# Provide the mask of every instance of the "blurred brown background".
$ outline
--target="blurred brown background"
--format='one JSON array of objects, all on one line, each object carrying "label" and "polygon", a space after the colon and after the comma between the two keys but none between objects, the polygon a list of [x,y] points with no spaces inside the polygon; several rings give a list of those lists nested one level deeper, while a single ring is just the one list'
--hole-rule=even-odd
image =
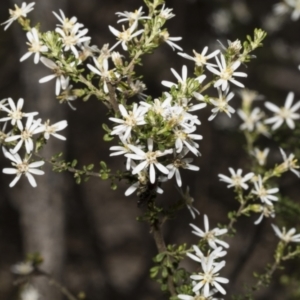
[{"label": "blurred brown background", "polygon": [[[88,183],[76,185],[71,174],[56,174],[47,166],[46,175],[37,178],[38,188],[32,189],[24,178],[12,190],[8,186],[12,176],[0,175],[0,300],[16,300],[18,291],[13,284],[14,277],[10,272],[10,266],[23,259],[28,252],[40,252],[45,260],[42,268],[51,273],[68,287],[75,294],[84,291],[89,300],[140,299],[167,299],[159,290],[159,286],[150,280],[148,275],[156,249],[147,226],[136,221],[141,212],[135,196],[124,198],[125,184],[120,184],[117,191],[111,191],[109,183],[92,178]],[[300,63],[300,21],[294,23],[288,18],[273,18],[272,7],[277,0],[218,1],[214,0],[168,0],[167,4],[177,16],[167,23],[171,36],[183,36],[183,41],[179,43],[187,54],[191,54],[193,49],[199,52],[208,44],[211,49],[218,47],[216,39],[226,44],[228,40],[245,39],[246,34],[252,35],[254,27],[268,28],[269,34],[264,47],[256,52],[257,59],[240,70],[248,73],[248,78],[243,81],[247,87],[258,91],[271,101],[283,103],[287,93],[290,89],[300,96],[300,74],[297,67]],[[38,111],[43,119],[49,118],[53,123],[67,118],[69,125],[63,134],[67,136],[67,143],[51,139],[44,154],[47,157],[64,150],[67,161],[77,158],[80,164],[96,163],[104,159],[112,170],[117,170],[123,163],[122,158],[113,159],[109,158],[108,144],[103,142],[102,123],[106,122],[106,108],[98,101],[92,98],[84,104],[79,98],[74,104],[78,110],[72,112],[67,105],[60,105],[54,96],[54,82],[39,84],[38,79],[50,73],[48,68],[34,65],[31,58],[20,64],[19,59],[26,51],[26,37],[15,22],[6,32],[0,30],[0,99],[11,97],[15,100],[25,97],[25,111]],[[200,173],[184,172],[184,186],[189,185],[197,207],[202,214],[193,223],[203,228],[203,213],[208,215],[212,226],[227,221],[227,213],[237,207],[231,190],[227,189],[225,184],[218,182],[217,173],[228,174],[228,166],[246,168],[248,162],[242,148],[243,136],[234,132],[240,122],[236,114],[230,120],[225,116],[218,116],[214,122],[207,122],[210,110],[200,112],[201,125],[199,131],[204,137],[200,144],[202,156],[194,161],[200,166]],[[237,225],[238,231],[236,237],[228,242],[231,246],[227,258],[227,264],[221,274],[230,279],[230,284],[226,286],[228,300],[232,294],[243,292],[245,282],[253,283],[252,271],[262,271],[264,263],[272,261],[272,248],[277,243],[268,220],[255,227],[253,223],[255,217],[250,219],[242,218]],[[140,7],[144,2],[135,0],[112,1],[90,0],[37,0],[34,11],[29,14],[34,23],[42,21],[42,30],[53,29],[58,22],[51,12],[62,8],[67,17],[76,16],[88,29],[93,43],[101,48],[104,43],[114,44],[114,39],[108,29],[108,24],[118,28],[115,12],[131,11]],[[159,82],[173,79],[170,68],[180,71],[184,63],[192,74],[193,63],[179,56],[167,45],[162,45],[154,54],[143,58],[144,67],[140,69],[148,88],[147,93],[158,97],[164,89]],[[164,232],[168,243],[197,242],[188,225],[192,220],[186,209],[180,216],[165,227]],[[256,299],[300,299],[287,294],[288,289],[279,283],[282,279],[278,271],[274,284],[256,294]],[[289,173],[281,182],[280,190],[299,202],[299,181]],[[44,300],[64,299],[40,277],[36,283]],[[165,193],[160,198],[162,203],[170,203],[179,197],[174,180],[164,187]],[[12,7],[14,2],[2,0],[0,6],[0,21],[4,22],[8,17],[8,8]],[[261,143],[274,149],[271,162],[280,161],[277,145],[264,139]],[[187,259],[184,264],[191,272],[197,266]],[[237,95],[231,102],[236,109],[240,104],[240,99]],[[297,265],[289,264],[288,273],[297,272]],[[1,156],[0,161],[2,169],[10,164]]]}]

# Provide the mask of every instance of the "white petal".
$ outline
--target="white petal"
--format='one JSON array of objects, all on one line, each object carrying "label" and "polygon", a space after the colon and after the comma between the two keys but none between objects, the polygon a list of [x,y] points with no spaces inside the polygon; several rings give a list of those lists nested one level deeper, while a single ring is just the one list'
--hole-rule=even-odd
[{"label": "white petal", "polygon": [[36,187],[37,186],[36,182],[34,178],[30,173],[26,173],[25,175],[27,178],[32,187]]}]

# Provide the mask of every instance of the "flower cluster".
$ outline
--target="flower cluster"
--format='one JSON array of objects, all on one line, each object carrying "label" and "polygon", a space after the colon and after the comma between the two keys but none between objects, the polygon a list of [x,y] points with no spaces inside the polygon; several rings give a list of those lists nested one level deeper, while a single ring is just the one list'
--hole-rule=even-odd
[{"label": "flower cluster", "polygon": [[263,217],[264,216],[268,217],[270,216],[274,217],[276,215],[274,214],[273,201],[278,201],[278,197],[272,194],[278,193],[279,189],[277,187],[269,189],[267,189],[261,176],[262,175],[256,175],[252,172],[242,176],[242,168],[235,171],[231,168],[229,168],[230,174],[231,172],[231,177],[221,174],[218,175],[221,181],[228,183],[228,188],[234,187],[238,193],[242,193],[242,190],[248,190],[249,186],[248,181],[251,180],[251,183],[255,186],[250,191],[250,195],[254,196],[261,201],[261,205],[259,205],[259,210],[261,214],[259,218],[255,223],[256,224],[260,223]]},{"label": "flower cluster", "polygon": [[[164,23],[175,15],[163,4],[156,4],[156,9],[149,9],[148,16],[142,7],[133,12],[118,12],[118,23],[122,23],[122,31],[110,25],[109,29],[118,41],[111,47],[105,45],[99,50],[97,46],[90,46],[90,37],[86,36],[88,31],[75,17],[67,18],[62,10],[53,13],[59,22],[55,30],[44,33],[37,27],[30,28],[27,23],[28,52],[21,57],[21,62],[34,54],[34,63],[40,62],[53,72],[38,81],[42,83],[55,79],[55,93],[60,102],[66,102],[73,108],[70,102],[80,96],[86,99],[94,95],[110,108],[110,113],[114,115],[108,119],[116,124],[108,132],[110,136],[119,136],[120,145],[111,147],[112,155],[124,155],[127,161],[126,168],[131,174],[130,179],[132,184],[124,194],[129,195],[135,191],[142,193],[150,188],[161,194],[160,183],[175,176],[178,187],[182,187],[181,169],[198,171],[199,167],[192,164],[193,158],[188,157],[190,152],[196,156],[200,155],[198,140],[203,138],[196,130],[201,123],[195,112],[209,105],[213,106],[210,121],[214,119],[218,113],[225,113],[230,117],[236,110],[227,104],[235,96],[230,90],[230,83],[241,87],[245,86],[234,78],[248,76],[237,70],[252,48],[241,53],[242,48],[240,40],[228,44],[228,48],[217,49],[209,54],[207,45],[200,53],[194,50],[194,57],[182,52],[177,53],[185,58],[194,61],[197,77],[188,77],[188,68],[184,65],[180,76],[174,69],[170,69],[178,82],[162,81],[162,85],[170,89],[160,97],[153,99],[145,94],[146,86],[133,72],[134,64],[141,54],[150,52],[164,41],[175,50],[183,51],[176,43],[182,37],[171,37],[167,29],[163,27]],[[42,126],[29,117],[25,127],[32,135],[45,130],[45,139],[52,135],[49,123]],[[24,143],[19,134],[9,138],[10,143],[19,139],[12,152],[17,152]],[[17,15],[25,18],[27,13],[32,10],[33,4],[25,4]],[[125,57],[115,50],[120,45],[134,60],[128,62]],[[33,143],[31,139],[24,142],[27,154],[33,152]],[[214,88],[218,96],[214,97],[203,93],[207,89],[206,85]],[[208,70],[214,77],[211,83],[203,84]],[[85,89],[74,89],[71,80],[86,85]],[[132,103],[130,98],[136,97],[141,101]],[[57,123],[58,128],[62,128],[65,123]],[[210,62],[214,57],[216,64]],[[154,28],[151,24],[157,24]],[[98,86],[93,85],[96,81]]]},{"label": "flower cluster", "polygon": [[[23,110],[24,99],[20,98],[16,105],[12,98],[2,99],[0,103],[0,111],[1,115],[0,122],[4,123],[1,133],[1,142],[4,155],[11,161],[13,168],[4,168],[2,173],[15,175],[15,177],[9,186],[12,187],[18,182],[22,175],[26,176],[31,186],[36,187],[36,182],[33,175],[43,175],[45,172],[39,169],[44,164],[44,160],[37,161],[33,161],[32,156],[35,150],[35,146],[38,139],[34,139],[34,135],[41,134],[40,139],[42,138],[46,140],[52,135],[60,139],[66,139],[64,137],[56,133],[56,132],[64,129],[67,125],[67,121],[63,121],[50,125],[49,120],[45,124],[41,124],[41,119],[33,119],[39,113],[35,112],[26,113]],[[23,147],[25,151],[25,155],[23,160],[18,152],[22,150]]]},{"label": "flower cluster", "polygon": [[[77,176],[93,174],[104,179],[127,179],[130,185],[125,192],[126,197],[136,192],[139,197],[147,199],[149,214],[144,215],[151,225],[160,220],[160,209],[151,211],[155,196],[163,192],[162,183],[174,177],[179,191],[193,218],[200,212],[192,205],[194,200],[189,193],[189,187],[183,192],[182,170],[199,171],[199,167],[193,164],[193,156],[200,157],[200,141],[204,137],[198,133],[201,122],[197,114],[199,110],[212,106],[208,121],[213,121],[221,112],[231,117],[236,111],[229,103],[234,97],[231,87],[244,88],[244,83],[237,79],[247,77],[246,73],[239,71],[240,67],[254,57],[249,53],[259,47],[266,34],[261,30],[254,30],[254,38],[247,36],[247,41],[228,41],[227,47],[221,44],[221,49],[214,49],[210,53],[206,45],[202,51],[194,50],[192,55],[185,53],[178,43],[182,37],[171,37],[164,23],[175,16],[170,8],[165,7],[164,1],[144,1],[149,9],[148,14],[141,7],[133,12],[117,12],[118,23],[122,23],[122,29],[109,25],[108,29],[117,39],[112,46],[105,44],[100,48],[91,44],[87,29],[75,17],[67,18],[62,10],[53,13],[59,23],[53,31],[41,32],[39,25],[31,27],[27,14],[32,11],[35,3],[16,5],[14,10],[9,10],[10,18],[2,24],[5,31],[16,19],[26,32],[28,51],[20,57],[21,62],[33,56],[34,64],[41,63],[52,72],[38,81],[42,83],[55,79],[55,94],[57,99],[75,109],[71,102],[80,97],[85,101],[94,96],[108,108],[109,125],[102,124],[106,132],[104,139],[108,141],[116,138],[118,145],[110,146],[111,156],[122,155],[126,161],[126,171],[113,175],[102,161],[99,173],[91,172],[89,167],[75,171]],[[290,170],[300,178],[297,161],[293,152],[288,156],[280,149],[284,161],[267,172],[264,168],[271,149],[260,150],[256,145],[257,137],[261,135],[268,137],[283,125],[292,130],[296,128],[296,120],[300,119],[300,101],[293,104],[294,94],[290,91],[282,108],[268,101],[263,104],[273,116],[268,117],[261,107],[252,107],[253,101],[262,98],[253,91],[243,90],[239,93],[243,100],[241,109],[236,112],[242,120],[240,127],[246,136],[248,153],[254,160],[252,172],[242,175],[244,170],[229,168],[230,176],[219,174],[220,181],[226,182],[228,188],[233,188],[241,205],[239,210],[232,217],[228,229],[215,228],[210,230],[208,219],[204,214],[204,231],[191,223],[192,233],[202,238],[200,242],[187,251],[187,256],[201,265],[201,271],[191,275],[193,295],[179,293],[178,298],[184,300],[204,299],[214,300],[216,293],[227,294],[222,285],[228,283],[229,279],[219,276],[219,272],[225,265],[225,261],[220,259],[228,253],[223,249],[230,246],[218,236],[226,234],[238,216],[252,212],[261,213],[255,224],[260,223],[263,217],[275,217],[274,208],[280,189],[268,180]],[[0,100],[0,120],[3,124],[0,139],[5,157],[11,161],[12,167],[3,169],[3,173],[15,175],[9,186],[13,187],[24,174],[31,186],[36,187],[37,183],[33,175],[41,175],[45,172],[40,169],[46,163],[37,154],[51,136],[65,140],[58,132],[66,128],[67,124],[65,120],[53,124],[36,119],[38,112],[23,112],[24,99],[19,99],[17,104],[10,98]],[[142,64],[141,56],[152,52],[162,43],[168,44],[180,56],[194,63],[194,76],[188,77],[190,71],[186,65],[182,66],[181,73],[171,68],[176,81],[162,80],[162,87],[169,89],[156,97],[145,94],[147,87],[135,69],[136,65]],[[299,0],[287,0],[275,7],[278,14],[292,10],[292,20],[300,17]],[[287,233],[284,227],[282,231],[273,225],[276,235],[285,243],[300,241],[299,235],[293,227]],[[35,270],[33,264],[16,264],[11,271],[17,274],[31,274]],[[39,293],[31,286],[22,291],[21,299],[39,299]],[[161,254],[157,261],[163,264],[166,256],[172,256],[172,250]],[[172,210],[163,212],[166,219],[173,214]],[[169,265],[166,277],[173,273]],[[117,52],[118,48],[128,55]],[[173,284],[175,280],[166,279]]]},{"label": "flower cluster", "polygon": [[[186,253],[193,260],[201,264],[202,271],[192,275],[190,277],[193,281],[193,288],[192,290],[195,294],[194,298],[193,296],[183,294],[179,294],[177,298],[184,300],[196,299],[200,298],[209,300],[218,299],[212,296],[217,292],[223,294],[227,293],[220,283],[225,284],[230,281],[226,278],[219,276],[219,272],[225,265],[225,261],[219,261],[220,258],[225,256],[227,253],[222,247],[228,248],[229,246],[227,243],[217,238],[219,236],[227,233],[227,229],[222,229],[216,228],[209,230],[209,224],[207,216],[204,214],[204,225],[205,231],[192,224],[190,224],[194,230],[192,232],[207,242],[209,248],[204,254],[198,246],[194,245],[193,248],[194,253]],[[216,244],[222,245],[220,247]]]},{"label": "flower cluster", "polygon": [[[291,130],[295,129],[295,120],[300,119],[300,114],[295,112],[300,109],[300,100],[293,105],[294,96],[294,92],[289,92],[286,99],[284,106],[280,107],[271,102],[267,101],[264,104],[266,108],[274,114],[272,117],[266,118],[266,113],[262,111],[259,107],[251,108],[253,100],[258,99],[262,99],[251,91],[248,91],[248,93],[241,93],[242,98],[243,102],[242,109],[238,109],[238,114],[243,121],[240,127],[241,130],[251,132],[255,131],[260,134],[270,137],[270,130],[265,126],[272,125],[271,128],[274,131],[281,127],[285,123]],[[249,95],[251,98],[251,92],[253,98],[249,101]]]}]

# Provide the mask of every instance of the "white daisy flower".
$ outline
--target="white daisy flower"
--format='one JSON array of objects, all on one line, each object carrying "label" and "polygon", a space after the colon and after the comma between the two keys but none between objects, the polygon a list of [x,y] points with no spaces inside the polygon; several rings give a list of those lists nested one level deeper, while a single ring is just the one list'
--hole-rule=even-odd
[{"label": "white daisy flower", "polygon": [[295,125],[294,120],[296,120],[300,119],[300,114],[296,113],[295,113],[300,107],[300,101],[299,101],[292,106],[293,101],[294,97],[294,93],[293,92],[289,92],[286,99],[285,103],[283,107],[279,107],[274,104],[270,102],[265,102],[265,106],[274,113],[274,116],[265,120],[266,125],[267,124],[273,124],[272,129],[273,130],[275,130],[279,128],[285,121],[286,123],[290,129],[294,129]]},{"label": "white daisy flower", "polygon": [[[227,251],[224,251],[222,247],[218,247],[213,250],[214,251],[209,250],[206,256],[201,250],[200,250],[198,246],[194,245],[193,246],[193,247],[195,254],[189,253],[188,251],[187,256],[189,257],[193,260],[200,263],[204,260],[207,261],[212,258],[214,260],[218,258],[224,257],[227,253]],[[218,264],[218,262],[213,262],[213,264]]]},{"label": "white daisy flower", "polygon": [[220,62],[217,56],[216,59],[219,70],[215,68],[212,66],[207,66],[207,69],[211,72],[215,74],[219,77],[214,84],[214,87],[220,87],[224,91],[226,90],[230,82],[238,86],[243,88],[244,86],[243,84],[238,81],[234,79],[234,76],[241,77],[247,77],[247,74],[242,72],[235,72],[236,69],[240,66],[241,62],[239,61],[238,60],[229,65],[227,65],[225,58],[223,54],[220,55],[221,62]]},{"label": "white daisy flower", "polygon": [[89,41],[92,38],[85,36],[89,30],[87,29],[79,30],[81,25],[77,22],[67,34],[63,29],[59,28],[56,28],[56,32],[62,36],[58,39],[62,42],[64,49],[64,51],[68,51],[71,50],[75,57],[75,58],[79,58],[79,54],[77,49],[76,46],[78,46],[82,43]]},{"label": "white daisy flower", "polygon": [[134,102],[132,111],[127,111],[125,107],[121,104],[119,104],[119,110],[123,119],[115,118],[111,117],[110,120],[114,122],[121,124],[116,126],[115,126],[110,134],[113,135],[122,135],[125,140],[127,140],[131,135],[131,131],[133,127],[146,124],[144,117],[145,111],[143,107],[139,106],[135,103]]},{"label": "white daisy flower", "polygon": [[178,186],[181,187],[182,185],[181,174],[180,176],[179,168],[188,169],[194,171],[199,171],[200,168],[197,166],[189,164],[193,161],[193,158],[184,158],[184,156],[190,151],[186,148],[184,148],[180,154],[176,156],[176,152],[174,152],[174,159],[172,163],[166,166],[169,170],[168,179],[171,179],[175,174],[176,181]]},{"label": "white daisy flower", "polygon": [[210,101],[215,107],[211,110],[212,114],[208,119],[210,121],[212,121],[216,116],[219,112],[225,112],[228,116],[229,118],[235,111],[236,110],[227,103],[234,97],[234,93],[232,92],[231,91],[228,95],[229,89],[228,87],[224,93],[222,93],[222,91],[219,87],[218,90],[218,96],[220,96],[216,99],[214,99],[210,98]]},{"label": "white daisy flower", "polygon": [[[181,88],[184,92],[185,91],[187,84],[187,77],[188,79],[187,72],[187,66],[185,65],[183,65],[182,69],[182,73],[181,77],[172,67],[171,70],[171,71],[178,81],[178,84],[168,81],[165,81],[165,80],[161,82],[162,84],[163,85],[169,88],[173,87],[174,85],[177,89],[179,84],[181,84]],[[205,75],[202,75],[194,79],[197,80],[201,84],[206,77]]]},{"label": "white daisy flower", "polygon": [[9,187],[12,187],[18,182],[22,175],[24,175],[28,180],[32,187],[36,187],[37,185],[35,180],[32,174],[37,175],[43,175],[44,171],[36,168],[38,168],[42,166],[46,162],[42,161],[38,161],[30,163],[29,164],[30,157],[26,158],[26,157],[22,160],[20,156],[16,153],[17,154],[13,154],[7,151],[5,151],[5,156],[12,161],[12,166],[13,164],[14,168],[4,168],[3,171],[4,174],[12,174],[17,175],[9,185]]},{"label": "white daisy flower", "polygon": [[23,130],[23,125],[21,121],[23,117],[27,117],[34,116],[38,114],[38,112],[24,113],[22,110],[24,103],[24,99],[22,98],[19,99],[16,106],[12,98],[8,98],[7,100],[9,108],[1,103],[0,104],[0,109],[8,113],[8,116],[0,119],[0,122],[5,122],[10,121],[13,126],[18,125],[16,126],[20,129],[18,130]]},{"label": "white daisy flower", "polygon": [[165,3],[164,3],[160,10],[159,16],[163,19],[167,20],[172,18],[176,15],[172,13],[172,10],[174,9],[166,8],[165,7]]},{"label": "white daisy flower", "polygon": [[256,225],[258,225],[262,221],[264,217],[268,218],[270,217],[274,218],[275,216],[275,212],[274,207],[273,205],[269,205],[265,204],[267,205],[261,205],[260,208],[261,215],[259,217],[254,223]]},{"label": "white daisy flower", "polygon": [[9,9],[10,17],[8,20],[1,24],[2,25],[6,25],[4,28],[5,31],[13,22],[21,17],[27,17],[27,14],[33,10],[33,6],[36,4],[34,2],[27,4],[24,1],[21,6],[22,7],[18,7],[15,3],[15,10]]},{"label": "white daisy flower", "polygon": [[278,193],[279,189],[280,188],[272,188],[267,190],[263,185],[263,183],[261,175],[258,175],[257,181],[254,182],[254,190],[252,190],[252,194],[254,194],[258,196],[262,202],[267,204],[268,205],[273,205],[272,201],[278,201],[278,197],[273,195],[273,194]]},{"label": "white daisy flower", "polygon": [[[115,146],[110,147],[109,150],[113,151],[115,151],[111,153],[110,156],[124,155],[131,152],[130,148],[128,147],[129,143],[125,140],[124,136],[120,135],[119,136],[121,141],[123,145]],[[127,156],[126,166],[126,170],[130,170],[131,166],[132,168],[132,163],[131,158],[128,158]]]},{"label": "white daisy flower", "polygon": [[117,23],[128,21],[130,24],[136,21],[147,19],[151,19],[150,18],[149,16],[143,16],[144,12],[141,10],[144,8],[140,7],[139,9],[134,11],[135,12],[128,12],[126,11],[122,13],[123,12],[116,12],[116,14],[119,18],[122,17],[124,18],[118,20]]},{"label": "white daisy flower", "polygon": [[251,153],[257,160],[259,164],[260,165],[262,166],[266,164],[266,160],[270,150],[269,148],[265,148],[264,150],[261,150],[256,147],[255,147],[252,153]]},{"label": "white daisy flower", "polygon": [[212,286],[218,290],[218,291],[224,295],[226,294],[226,293],[225,289],[219,284],[221,283],[225,284],[229,282],[228,278],[220,277],[218,272],[225,266],[225,261],[220,262],[216,264],[213,264],[213,258],[211,258],[207,261],[202,260],[201,264],[203,271],[204,272],[201,272],[196,275],[191,275],[190,278],[196,281],[200,281],[193,288],[193,292],[194,292],[198,291],[203,288],[203,293],[206,298],[210,295],[210,290],[211,286]]},{"label": "white daisy flower", "polygon": [[66,102],[72,110],[76,110],[76,108],[72,105],[70,101],[73,101],[77,99],[77,96],[72,89],[73,87],[73,85],[69,84],[69,77],[67,77],[66,80],[65,86],[62,90],[60,94],[60,95],[57,96],[57,100],[58,99],[60,103],[62,103]]},{"label": "white daisy flower", "polygon": [[[94,73],[100,76],[103,81],[103,89],[106,94],[110,93],[109,92],[107,84],[107,80],[108,82],[111,80],[112,76],[111,72],[109,69],[108,58],[103,59],[101,62],[101,63],[94,57],[93,56],[93,60],[96,67],[90,64],[87,64],[87,67]],[[116,73],[113,74],[117,77],[120,76]]]},{"label": "white daisy flower", "polygon": [[194,128],[188,129],[187,128],[183,129],[174,129],[174,135],[176,139],[175,142],[176,153],[180,153],[183,151],[183,147],[185,146],[195,155],[199,157],[200,153],[197,148],[199,148],[199,145],[193,140],[202,140],[203,138],[204,137],[198,134],[192,134],[196,129],[195,125]]},{"label": "white daisy flower", "polygon": [[32,28],[31,30],[26,33],[26,35],[29,41],[30,42],[27,42],[28,47],[29,45],[28,52],[23,55],[20,59],[21,62],[25,60],[31,56],[34,52],[34,63],[36,64],[39,62],[40,58],[40,53],[42,52],[46,52],[48,51],[48,47],[44,45],[43,44],[39,39],[38,32],[36,29],[37,28]]},{"label": "white daisy flower", "polygon": [[123,50],[126,51],[128,50],[127,43],[133,38],[143,33],[144,31],[144,29],[139,30],[135,32],[134,32],[136,29],[138,25],[138,22],[136,21],[127,29],[125,29],[123,25],[123,32],[119,31],[113,27],[111,26],[109,26],[109,30],[120,40],[109,50],[111,51],[118,45],[121,43]]},{"label": "white daisy flower", "polygon": [[282,231],[280,231],[278,227],[276,225],[272,224],[271,225],[275,233],[280,239],[286,243],[292,242],[299,243],[300,243],[300,234],[294,234],[296,233],[296,229],[294,228],[292,228],[289,230],[287,232],[285,227],[282,228]]},{"label": "white daisy flower", "polygon": [[78,24],[77,26],[80,28],[84,26],[83,24],[77,23],[77,18],[75,17],[70,18],[70,19],[65,16],[64,12],[61,9],[59,10],[60,14],[59,16],[57,13],[53,12],[54,16],[62,23],[58,25],[58,26],[62,28],[65,33],[70,33],[75,25]]},{"label": "white daisy flower", "polygon": [[178,50],[182,51],[183,50],[180,46],[173,42],[176,42],[182,40],[182,37],[170,37],[169,33],[165,30],[159,33],[159,37],[162,42],[166,42],[172,49],[173,50],[177,49]]},{"label": "white daisy flower", "polygon": [[[128,196],[135,192],[136,190],[141,189],[145,189],[145,190],[149,188],[149,176],[147,170],[143,170],[137,173],[137,179],[138,181],[132,184],[125,192],[125,196]],[[154,186],[154,191],[159,194],[162,194],[163,192],[162,188],[160,188],[157,184],[155,185]],[[157,178],[157,182],[164,182],[166,181],[165,177],[160,176]],[[132,160],[131,162],[131,166],[133,169],[137,166],[136,165]],[[153,186],[150,187],[153,188]]]},{"label": "white daisy flower", "polygon": [[196,226],[192,224],[189,225],[195,230],[192,233],[206,240],[211,248],[215,249],[217,248],[217,244],[219,244],[224,247],[227,248],[229,247],[228,243],[218,239],[217,236],[223,235],[223,234],[227,233],[228,230],[224,228],[223,229],[215,228],[211,230],[209,230],[209,223],[207,215],[204,215],[204,224],[205,232]]},{"label": "white daisy flower", "polygon": [[56,96],[60,94],[61,87],[63,89],[65,89],[67,87],[68,81],[67,77],[65,77],[63,72],[59,66],[56,63],[49,59],[45,57],[41,57],[41,62],[47,67],[51,69],[54,73],[55,74],[49,75],[44,77],[39,80],[39,83],[44,83],[56,78],[56,83],[55,92]]},{"label": "white daisy flower", "polygon": [[50,125],[50,120],[47,120],[44,124],[39,126],[40,127],[35,130],[35,133],[38,133],[43,132],[44,136],[44,137],[47,141],[50,137],[50,135],[62,140],[66,140],[66,138],[65,137],[55,132],[60,131],[66,128],[68,124],[66,120],[60,121],[54,124]]},{"label": "white daisy flower", "polygon": [[248,189],[248,184],[244,183],[250,180],[254,175],[254,173],[252,172],[245,174],[247,175],[242,176],[242,169],[237,169],[239,170],[235,171],[230,167],[229,170],[231,174],[231,177],[226,176],[222,174],[219,174],[220,181],[225,181],[223,182],[229,183],[228,188],[233,187],[239,188]]},{"label": "white daisy flower", "polygon": [[240,109],[239,108],[237,112],[240,117],[243,121],[243,122],[240,126],[241,131],[242,130],[246,130],[252,132],[259,121],[264,115],[264,113],[257,107],[255,107],[250,113],[246,113],[242,110]]},{"label": "white daisy flower", "polygon": [[32,136],[38,132],[38,128],[40,125],[40,119],[36,121],[37,120],[33,120],[33,116],[29,116],[26,123],[25,127],[24,129],[22,124],[22,126],[20,134],[7,137],[4,142],[10,142],[14,141],[19,140],[15,147],[14,148],[11,152],[12,154],[16,154],[20,149],[22,146],[24,142],[26,150],[28,154],[32,152],[34,148],[34,144],[33,141]]},{"label": "white daisy flower", "polygon": [[[204,291],[203,290],[199,291],[199,290],[194,292],[195,294],[194,296],[183,294],[181,294],[177,295],[178,298],[182,300],[224,300],[220,298],[215,298],[214,295],[215,294],[219,292],[216,289],[212,289],[207,296],[204,295]],[[194,282],[193,280],[192,285],[195,286],[196,284],[195,280]]]},{"label": "white daisy flower", "polygon": [[157,158],[169,154],[170,154],[174,151],[172,149],[166,150],[162,152],[163,151],[156,150],[158,151],[153,151],[153,141],[150,137],[147,142],[148,148],[148,152],[145,152],[136,146],[132,145],[128,145],[132,152],[134,152],[132,155],[131,153],[124,155],[134,160],[138,160],[142,161],[132,170],[132,175],[136,174],[149,167],[149,175],[150,181],[153,185],[154,184],[156,180],[156,174],[154,166],[161,172],[166,175],[168,175],[169,171],[165,166],[158,162]]},{"label": "white daisy flower", "polygon": [[299,169],[299,166],[297,164],[297,159],[295,159],[295,156],[292,152],[287,158],[287,156],[283,149],[281,147],[280,150],[282,157],[284,161],[283,162],[283,166],[285,170],[289,170],[293,172],[296,176],[300,178],[300,172],[295,169]]},{"label": "white daisy flower", "polygon": [[194,61],[196,66],[201,67],[205,66],[206,65],[215,66],[215,64],[208,63],[207,60],[208,60],[214,57],[219,54],[220,50],[217,50],[213,52],[206,56],[208,49],[207,45],[202,51],[201,54],[196,52],[197,51],[193,50],[194,56],[191,56],[185,53],[179,52],[177,54],[187,59],[192,60]]},{"label": "white daisy flower", "polygon": [[168,94],[167,98],[163,100],[158,99],[154,99],[152,103],[148,103],[143,101],[140,102],[140,105],[144,107],[147,111],[150,110],[154,112],[159,115],[164,116],[162,117],[166,116],[167,112],[170,110],[171,106],[172,99],[171,95]]}]

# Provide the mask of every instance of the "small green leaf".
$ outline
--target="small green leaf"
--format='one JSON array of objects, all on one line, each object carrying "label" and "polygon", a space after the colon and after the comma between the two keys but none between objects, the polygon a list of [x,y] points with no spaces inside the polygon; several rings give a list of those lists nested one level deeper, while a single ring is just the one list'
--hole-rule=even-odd
[{"label": "small green leaf", "polygon": [[161,262],[164,258],[166,254],[164,253],[160,253],[157,255],[156,256],[154,259],[155,262]]},{"label": "small green leaf", "polygon": [[110,134],[106,134],[103,136],[103,140],[107,142],[111,141],[115,138],[110,135]]},{"label": "small green leaf", "polygon": [[105,162],[104,161],[100,161],[100,165],[103,170],[106,170],[107,168],[107,166]]},{"label": "small green leaf", "polygon": [[113,182],[111,184],[111,188],[112,190],[116,190],[117,188],[117,184]]},{"label": "small green leaf", "polygon": [[73,168],[77,165],[78,161],[75,159],[74,159],[71,164],[71,165]]},{"label": "small green leaf", "polygon": [[87,166],[87,170],[91,171],[94,167],[94,164],[91,164]]}]

